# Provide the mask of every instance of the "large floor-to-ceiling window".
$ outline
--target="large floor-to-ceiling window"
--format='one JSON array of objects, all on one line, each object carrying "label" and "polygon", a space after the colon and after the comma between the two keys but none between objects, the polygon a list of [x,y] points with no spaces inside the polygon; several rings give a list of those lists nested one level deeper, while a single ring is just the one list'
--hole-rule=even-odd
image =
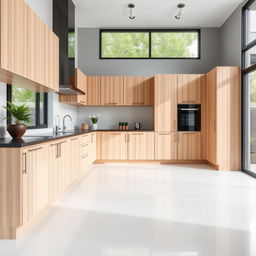
[{"label": "large floor-to-ceiling window", "polygon": [[244,171],[256,177],[256,0],[249,0],[243,8],[243,42],[242,57],[243,79],[243,167]]}]

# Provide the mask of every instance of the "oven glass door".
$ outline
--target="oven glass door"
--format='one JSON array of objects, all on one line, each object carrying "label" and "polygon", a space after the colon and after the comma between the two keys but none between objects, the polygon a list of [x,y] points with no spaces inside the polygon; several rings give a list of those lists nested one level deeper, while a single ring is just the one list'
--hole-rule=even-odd
[{"label": "oven glass door", "polygon": [[182,108],[182,107],[178,109],[178,131],[199,131],[201,130],[200,119],[200,108]]}]

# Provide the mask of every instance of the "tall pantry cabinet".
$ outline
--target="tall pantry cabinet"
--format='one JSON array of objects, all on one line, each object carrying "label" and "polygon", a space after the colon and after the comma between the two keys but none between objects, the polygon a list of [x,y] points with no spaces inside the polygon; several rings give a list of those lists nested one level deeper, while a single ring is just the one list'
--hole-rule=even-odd
[{"label": "tall pantry cabinet", "polygon": [[241,92],[240,84],[241,84],[240,67],[216,67],[206,75],[206,83],[202,90],[203,99],[202,106],[202,143],[203,151],[202,149],[203,158],[220,170],[241,170]]}]

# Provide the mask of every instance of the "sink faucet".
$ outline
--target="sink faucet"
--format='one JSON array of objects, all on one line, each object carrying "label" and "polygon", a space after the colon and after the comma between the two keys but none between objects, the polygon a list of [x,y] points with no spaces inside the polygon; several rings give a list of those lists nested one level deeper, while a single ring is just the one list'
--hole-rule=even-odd
[{"label": "sink faucet", "polygon": [[70,115],[65,115],[63,118],[63,132],[65,132],[66,128],[67,128],[65,122],[65,121],[67,117],[71,120],[69,121],[72,121],[72,119]]}]

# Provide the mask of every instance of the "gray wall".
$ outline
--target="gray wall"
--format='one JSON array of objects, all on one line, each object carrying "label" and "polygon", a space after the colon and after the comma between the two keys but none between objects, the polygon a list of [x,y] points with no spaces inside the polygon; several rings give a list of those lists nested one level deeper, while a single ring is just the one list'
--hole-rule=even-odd
[{"label": "gray wall", "polygon": [[226,21],[220,29],[220,64],[223,65],[240,66],[241,64],[241,33],[242,35],[241,26],[241,13],[242,5],[236,9],[233,13]]},{"label": "gray wall", "polygon": [[201,33],[201,60],[99,60],[99,28],[78,28],[78,67],[88,75],[153,75],[157,73],[205,73],[215,66],[219,64],[219,28],[202,28]]}]

